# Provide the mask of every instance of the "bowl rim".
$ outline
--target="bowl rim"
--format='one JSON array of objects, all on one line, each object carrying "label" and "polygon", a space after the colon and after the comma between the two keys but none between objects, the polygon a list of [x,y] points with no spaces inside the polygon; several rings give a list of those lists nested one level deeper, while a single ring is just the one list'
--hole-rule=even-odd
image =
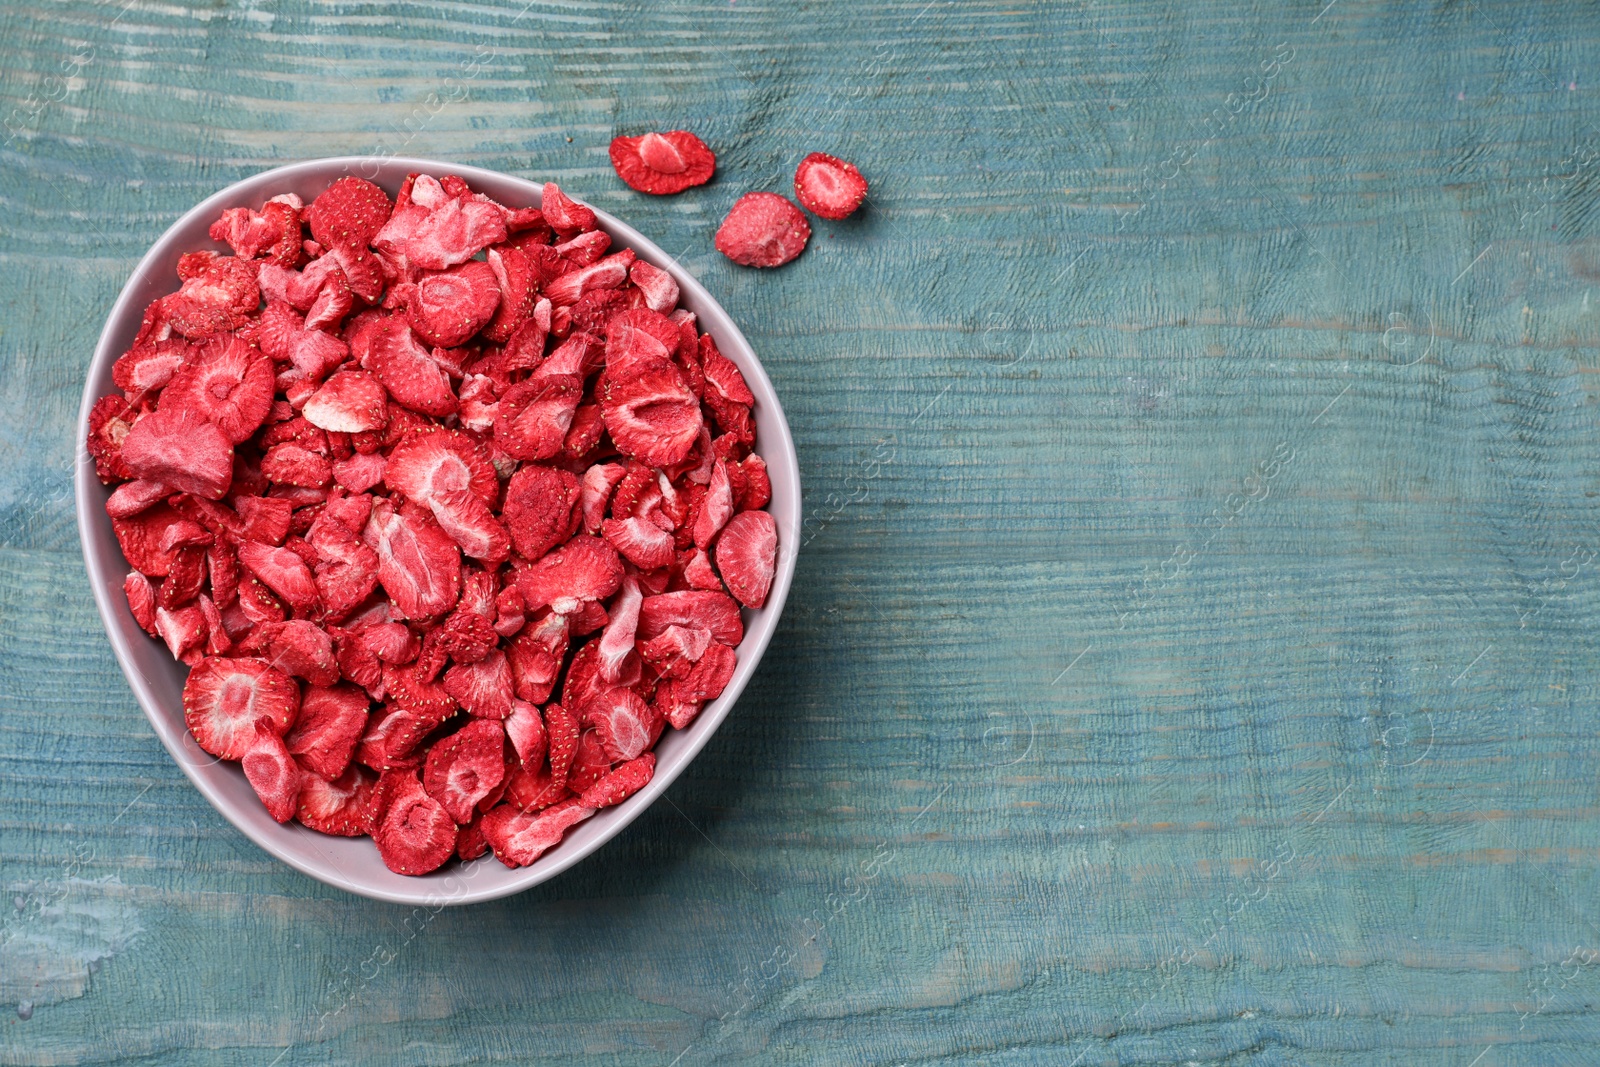
[{"label": "bowl rim", "polygon": [[[355,155],[317,158],[266,169],[226,185],[177,217],[155,240],[133,270],[106,317],[87,371],[76,427],[74,491],[80,545],[97,609],[119,666],[153,730],[179,768],[219,814],[270,855],[318,881],[362,897],[393,903],[438,907],[482,902],[514,895],[563,873],[611,841],[659,798],[699,755],[728,715],[754,673],[781,620],[799,555],[803,505],[797,450],[775,387],[733,317],[676,259],[624,221],[585,201],[614,240],[669,273],[696,305],[714,313],[698,315],[702,332],[712,333],[712,317],[719,348],[736,361],[762,406],[769,407],[779,433],[758,452],[769,465],[780,464],[794,492],[792,520],[781,531],[777,566],[759,627],[747,626],[736,671],[723,693],[704,708],[687,731],[682,759],[672,768],[661,770],[636,794],[605,813],[612,823],[592,840],[576,845],[566,841],[530,865],[512,870],[503,884],[442,891],[420,878],[416,894],[365,884],[357,877],[330,871],[274,845],[272,832],[295,826],[292,822],[263,831],[235,816],[233,799],[222,796],[180,752],[187,729],[172,730],[171,721],[154,709],[164,705],[132,659],[130,643],[112,621],[115,614],[129,610],[107,581],[108,573],[90,550],[91,543],[115,538],[103,505],[107,490],[100,482],[86,444],[91,408],[106,392],[96,390],[96,380],[108,377],[110,364],[123,353],[113,348],[113,327],[124,323],[142,280],[170,254],[179,234],[199,219],[216,219],[226,207],[245,206],[257,210],[273,184],[355,175],[374,180],[387,171],[462,176],[469,184],[513,182],[536,205],[542,200],[542,185],[530,179],[485,168],[419,157]],[[491,852],[452,868],[457,881],[471,881],[478,864],[499,864]]]}]

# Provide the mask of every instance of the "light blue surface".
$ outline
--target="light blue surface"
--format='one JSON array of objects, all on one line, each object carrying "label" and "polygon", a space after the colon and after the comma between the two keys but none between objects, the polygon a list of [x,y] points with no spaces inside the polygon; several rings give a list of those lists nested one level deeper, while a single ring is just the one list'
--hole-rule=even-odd
[{"label": "light blue surface", "polygon": [[[1580,1064],[1600,1060],[1595,616],[1600,612],[1600,441],[1596,441],[1600,26],[1589,4],[953,4],[160,4],[8,6],[0,18],[0,453],[0,1001],[34,1005],[0,1030],[3,1063],[780,1064]],[[236,177],[291,159],[389,149],[554,179],[678,253],[744,327],[778,388],[800,448],[809,527],[793,597],[761,671],[711,746],[655,809],[577,870],[515,899],[431,916],[341,895],[270,860],[212,812],[159,747],[116,670],[84,583],[70,503],[71,423],[93,338],[133,263],[174,216]],[[796,161],[814,149],[852,159],[874,186],[860,216],[820,226],[804,257],[775,273],[735,268],[711,249],[715,223],[742,191],[786,189]],[[695,129],[719,152],[716,182],[673,199],[634,195],[609,170],[609,138],[660,126]]]}]

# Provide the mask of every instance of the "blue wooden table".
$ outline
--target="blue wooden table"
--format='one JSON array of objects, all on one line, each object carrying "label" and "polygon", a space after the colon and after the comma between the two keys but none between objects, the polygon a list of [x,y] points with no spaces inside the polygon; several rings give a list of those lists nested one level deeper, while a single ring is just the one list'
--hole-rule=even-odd
[{"label": "blue wooden table", "polygon": [[[1593,3],[1540,2],[1051,3],[678,0],[656,3],[52,0],[0,9],[0,667],[0,1063],[208,1064],[1390,1064],[1475,1066],[1600,1062],[1600,645],[1600,107],[1600,26]],[[556,180],[679,253],[744,326],[783,397],[800,450],[809,520],[793,597],[759,675],[711,746],[653,810],[580,868],[515,899],[434,914],[351,898],[276,864],[209,809],[157,743],[115,666],[87,591],[71,510],[72,425],[88,357],[110,304],[142,251],[184,208],[243,174],[302,157],[402,151]],[[802,259],[774,273],[736,268],[712,249],[716,221],[748,189],[785,191],[797,159],[818,149],[857,161],[873,183],[865,211],[819,229]],[[717,181],[675,199],[634,195],[609,170],[609,139],[658,127],[695,129],[719,152]]]}]

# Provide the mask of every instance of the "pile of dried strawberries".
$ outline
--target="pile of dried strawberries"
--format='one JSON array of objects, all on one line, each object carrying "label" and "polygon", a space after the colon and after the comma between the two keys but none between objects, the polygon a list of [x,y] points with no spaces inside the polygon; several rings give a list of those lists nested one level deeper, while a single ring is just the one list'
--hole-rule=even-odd
[{"label": "pile of dried strawberries", "polygon": [[761,608],[774,574],[777,540],[766,467],[754,447],[753,395],[739,371],[679,303],[675,280],[597,230],[594,212],[546,184],[540,209],[504,207],[457,178],[412,174],[393,201],[376,184],[345,176],[307,205],[291,194],[223,213],[210,232],[236,254],[192,251],[178,261],[181,289],[148,305],[136,340],[114,366],[115,393],[93,406],[88,444],[102,481],[116,486],[105,507],[131,570],[124,586],[134,619],[192,668],[182,696],[188,729],[206,752],[237,762],[273,817],[344,837],[371,834],[390,869],[415,875],[492,850],[509,867],[529,864],[599,808],[618,803],[650,781],[662,730],[685,727],[730,681],[743,632],[740,607]]}]

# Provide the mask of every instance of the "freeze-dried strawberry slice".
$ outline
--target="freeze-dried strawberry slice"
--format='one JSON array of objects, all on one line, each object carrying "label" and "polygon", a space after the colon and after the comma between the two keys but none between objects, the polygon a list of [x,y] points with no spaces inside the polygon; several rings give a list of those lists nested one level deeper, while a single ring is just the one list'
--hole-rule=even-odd
[{"label": "freeze-dried strawberry slice", "polygon": [[241,758],[241,767],[246,778],[276,822],[285,823],[295,816],[303,773],[286,749],[282,738],[272,719],[263,717],[256,721],[251,742]]},{"label": "freeze-dried strawberry slice", "polygon": [[615,549],[603,540],[587,535],[579,534],[522,570],[518,576],[519,587],[529,610],[547,606],[562,614],[571,614],[585,602],[605,599],[617,590],[623,577],[623,569]]},{"label": "freeze-dried strawberry slice", "polygon": [[569,644],[568,617],[550,611],[523,629],[507,643],[506,652],[511,669],[515,694],[522,700],[537,704],[549,699]]},{"label": "freeze-dried strawberry slice", "polygon": [[566,787],[564,778],[558,781],[547,766],[541,761],[515,765],[508,775],[505,785],[504,799],[512,806],[519,810],[531,813],[540,811],[569,798],[572,794]]},{"label": "freeze-dried strawberry slice", "polygon": [[597,217],[590,208],[566,196],[555,182],[547,182],[542,189],[541,211],[546,222],[564,239],[569,239],[581,231],[594,229]]},{"label": "freeze-dried strawberry slice", "polygon": [[617,137],[611,142],[609,153],[612,164],[618,175],[628,186],[640,192],[658,195],[671,195],[709,181],[715,170],[715,157],[707,145],[693,133],[681,129],[632,137]]},{"label": "freeze-dried strawberry slice", "polygon": [[482,330],[483,336],[494,343],[505,344],[532,313],[534,290],[537,280],[537,272],[528,254],[516,245],[506,244],[489,250],[485,261],[493,273],[499,292],[498,306],[492,319]]},{"label": "freeze-dried strawberry slice", "polygon": [[712,564],[709,554],[703,549],[695,548],[683,567],[683,579],[691,589],[722,592],[724,587]]},{"label": "freeze-dried strawberry slice", "polygon": [[176,489],[214,500],[224,496],[233,478],[233,443],[224,431],[203,417],[185,408],[154,412],[139,419],[128,431],[121,444],[120,457],[133,476],[161,482]]},{"label": "freeze-dried strawberry slice", "polygon": [[407,323],[400,319],[389,319],[374,327],[365,338],[367,356],[362,365],[372,371],[395,401],[421,414],[439,417],[455,413],[458,403],[445,370],[417,340]]},{"label": "freeze-dried strawberry slice", "polygon": [[856,166],[826,153],[813,152],[798,165],[794,181],[796,196],[802,205],[819,216],[831,220],[841,220],[853,213],[860,205],[868,191],[867,183]]},{"label": "freeze-dried strawberry slice", "polygon": [[427,270],[440,270],[469,260],[481,250],[504,241],[507,237],[506,212],[491,203],[469,198],[453,198],[444,192],[437,181],[427,176],[417,176],[411,185],[409,200],[403,196],[390,218],[372,238],[371,244],[382,251],[405,256],[410,263]]},{"label": "freeze-dried strawberry slice", "polygon": [[793,260],[804,250],[812,231],[805,217],[793,203],[781,196],[766,192],[751,192],[737,200],[716,233],[715,247],[733,261],[742,265],[767,268],[780,266]]},{"label": "freeze-dried strawberry slice", "polygon": [[642,570],[653,570],[671,565],[674,558],[674,545],[672,535],[646,519],[637,516],[622,520],[606,519],[602,525],[604,538],[625,558]]},{"label": "freeze-dried strawberry slice", "polygon": [[605,775],[611,769],[611,761],[607,755],[598,730],[590,728],[583,731],[579,739],[567,780],[567,787],[575,793],[581,793]]},{"label": "freeze-dried strawberry slice", "polygon": [[682,693],[695,700],[708,701],[720,696],[737,668],[737,656],[734,649],[720,643],[712,643],[685,677],[675,682]]},{"label": "freeze-dried strawberry slice", "polygon": [[516,371],[535,369],[545,361],[545,346],[551,328],[552,306],[548,299],[538,298],[527,318],[519,325],[506,342],[503,369],[508,374]]},{"label": "freeze-dried strawberry slice", "polygon": [[384,479],[389,487],[420,505],[430,506],[438,494],[456,490],[469,490],[486,503],[493,503],[498,493],[498,481],[493,467],[480,444],[467,433],[432,427],[397,444],[389,455]]},{"label": "freeze-dried strawberry slice", "polygon": [[198,743],[206,752],[226,759],[239,760],[254,742],[256,721],[266,716],[279,733],[286,731],[297,715],[300,700],[298,688],[289,676],[260,659],[207,657],[191,670],[182,697],[186,724]]},{"label": "freeze-dried strawberry slice", "polygon": [[501,398],[495,423],[495,442],[507,455],[519,460],[540,460],[552,458],[560,452],[583,394],[582,381],[576,375],[543,376],[511,386]]},{"label": "freeze-dried strawberry slice", "polygon": [[390,217],[394,206],[386,193],[376,185],[358,177],[348,175],[337,180],[315,198],[304,213],[314,239],[325,248],[353,246],[365,249]]},{"label": "freeze-dried strawberry slice", "polygon": [[677,678],[685,676],[713,643],[711,632],[704,628],[673,625],[667,627],[657,638],[638,644],[640,655],[663,676]]},{"label": "freeze-dried strawberry slice", "polygon": [[506,770],[504,751],[505,733],[498,722],[479,719],[469,723],[452,735],[435,743],[429,751],[423,770],[423,782],[426,792],[440,803],[457,824],[466,824],[472,821],[477,804],[501,784]]},{"label": "freeze-dried strawberry slice", "polygon": [[155,627],[157,634],[167,645],[174,658],[190,664],[203,653],[208,633],[204,612],[196,604],[171,609],[158,605],[155,614]]},{"label": "freeze-dried strawberry slice", "polygon": [[382,385],[368,372],[357,370],[345,370],[334,374],[307,400],[302,409],[303,417],[313,425],[328,431],[355,433],[379,430],[385,425],[387,396]]},{"label": "freeze-dried strawberry slice", "polygon": [[318,382],[350,356],[349,348],[345,341],[322,330],[306,328],[304,317],[288,304],[279,300],[271,300],[259,318],[257,336],[262,352],[276,362],[290,364],[293,372],[285,371],[283,377]]},{"label": "freeze-dried strawberry slice", "polygon": [[130,571],[124,582],[124,590],[131,613],[142,629],[154,636],[158,635],[155,629],[155,614],[156,608],[155,593],[148,578],[136,569]]},{"label": "freeze-dried strawberry slice", "polygon": [[479,718],[501,720],[511,714],[513,695],[513,678],[505,653],[497,649],[475,663],[454,665],[445,672],[442,680],[443,688],[472,715]]},{"label": "freeze-dried strawberry slice", "polygon": [[261,472],[273,485],[309,489],[323,489],[331,483],[333,470],[331,461],[323,455],[296,444],[286,442],[272,447],[263,458],[260,466]]},{"label": "freeze-dried strawberry slice", "polygon": [[536,814],[520,811],[509,805],[498,806],[483,817],[482,830],[496,856],[507,866],[513,868],[528,866],[561,841],[566,831],[594,814],[595,809],[581,805],[575,800],[567,800]]},{"label": "freeze-dried strawberry slice", "polygon": [[570,307],[586,294],[606,290],[615,290],[627,280],[628,272],[636,257],[631,250],[624,249],[589,266],[568,272],[543,286],[543,293],[555,308]]},{"label": "freeze-dried strawberry slice", "polygon": [[752,608],[761,608],[765,603],[775,571],[777,544],[776,524],[771,515],[763,511],[746,511],[733,516],[717,540],[712,554],[718,570],[731,593],[743,604]]},{"label": "freeze-dried strawberry slice", "polygon": [[626,674],[625,665],[634,648],[639,608],[642,598],[637,580],[631,576],[624,578],[620,592],[611,607],[609,620],[599,642],[599,675],[605,681],[616,685]]},{"label": "freeze-dried strawberry slice", "polygon": [[623,478],[626,469],[623,465],[614,463],[592,465],[585,473],[582,480],[579,503],[582,519],[582,528],[591,533],[599,532],[612,492]]},{"label": "freeze-dried strawberry slice", "polygon": [[473,260],[441,272],[425,274],[417,285],[407,310],[410,323],[417,334],[430,344],[445,347],[452,347],[462,344],[493,319],[501,298],[500,288],[492,267],[486,262]]},{"label": "freeze-dried strawberry slice", "polygon": [[302,699],[300,712],[292,728],[285,737],[286,747],[305,767],[329,781],[339,778],[349,765],[357,743],[366,729],[370,703],[366,694],[352,685],[341,684],[330,687],[308,686]]},{"label": "freeze-dried strawberry slice", "polygon": [[109,484],[113,481],[133,477],[121,455],[121,447],[138,414],[122,396],[109,395],[99,399],[91,409],[87,446],[94,460],[97,475],[102,482]]},{"label": "freeze-dried strawberry slice", "polygon": [[456,856],[463,861],[469,861],[479,858],[489,850],[488,842],[481,829],[481,817],[468,824],[459,827],[456,848]]},{"label": "freeze-dried strawberry slice", "polygon": [[713,540],[733,515],[733,494],[726,465],[722,460],[717,460],[693,527],[694,545],[703,550],[709,548]]},{"label": "freeze-dried strawberry slice", "polygon": [[581,637],[601,630],[609,620],[609,616],[604,606],[597,601],[585,601],[580,603],[577,610],[568,616],[570,636]]},{"label": "freeze-dried strawberry slice", "polygon": [[611,246],[611,237],[603,231],[594,230],[583,233],[554,247],[557,253],[577,266],[587,266],[601,259]]},{"label": "freeze-dried strawberry slice", "polygon": [[203,270],[187,278],[177,292],[162,299],[163,313],[176,331],[193,339],[241,327],[260,302],[260,292],[253,266],[243,258],[218,256],[214,258]]},{"label": "freeze-dried strawberry slice", "polygon": [[522,766],[535,765],[544,759],[548,746],[548,739],[542,718],[536,705],[522,700],[514,700],[511,714],[504,722],[504,729]]},{"label": "freeze-dried strawberry slice", "polygon": [[380,787],[386,794],[387,810],[373,836],[385,865],[399,874],[418,875],[434,871],[452,856],[456,846],[457,826],[444,806],[428,794],[413,772],[389,772],[399,776],[397,783],[388,788]]},{"label": "freeze-dried strawberry slice", "polygon": [[305,679],[313,685],[330,686],[338,682],[340,675],[330,634],[314,623],[302,619],[258,624],[241,644],[241,651],[264,656],[272,666],[291,675]]},{"label": "freeze-dried strawberry slice", "polygon": [[771,484],[766,465],[759,455],[752,454],[741,461],[735,464],[743,478],[743,488],[736,501],[736,511],[756,510],[764,507],[771,501]]},{"label": "freeze-dried strawberry slice", "polygon": [[583,725],[595,730],[608,760],[612,763],[633,759],[654,744],[662,730],[662,721],[649,705],[632,690],[619,687],[610,689],[584,706],[580,714]]},{"label": "freeze-dried strawberry slice", "polygon": [[676,366],[667,363],[653,366],[630,377],[616,377],[609,368],[598,390],[598,397],[607,429],[613,441],[624,454],[656,468],[668,467],[683,461],[695,444],[703,425],[699,402],[687,385]]},{"label": "freeze-dried strawberry slice", "polygon": [[124,557],[133,568],[152,578],[167,576],[176,553],[161,548],[160,544],[166,529],[181,518],[177,512],[166,504],[158,504],[128,518],[112,518],[112,527]]},{"label": "freeze-dried strawberry slice", "polygon": [[717,591],[683,590],[645,598],[641,605],[638,636],[641,641],[648,641],[660,636],[670,626],[699,627],[709,630],[717,641],[730,646],[737,646],[744,635],[738,604],[731,597]]},{"label": "freeze-dried strawberry slice", "polygon": [[670,273],[644,260],[636,260],[630,269],[630,279],[643,295],[646,307],[652,311],[668,315],[676,308],[680,295],[679,286]]},{"label": "freeze-dried strawberry slice", "polygon": [[252,259],[265,254],[281,266],[293,266],[301,251],[300,199],[291,193],[267,201],[259,213],[243,207],[226,209],[208,231],[211,239],[229,244],[240,258]]},{"label": "freeze-dried strawberry slice", "polygon": [[544,710],[548,747],[548,759],[553,781],[565,784],[574,757],[582,727],[576,715],[568,711],[560,704],[550,704]]},{"label": "freeze-dried strawberry slice", "polygon": [[375,796],[378,776],[364,767],[353,765],[332,780],[321,776],[313,770],[302,778],[296,816],[303,825],[322,833],[337,836],[354,837],[370,834],[375,827]]},{"label": "freeze-dried strawberry slice", "polygon": [[502,512],[514,546],[527,559],[538,559],[576,533],[578,518],[577,509],[581,491],[577,477],[569,472],[535,464],[521,466],[508,482]]},{"label": "freeze-dried strawberry slice", "polygon": [[671,364],[679,339],[678,328],[666,316],[647,308],[636,308],[614,314],[606,325],[606,361],[608,377],[623,380],[658,366]]},{"label": "freeze-dried strawberry slice", "polygon": [[[193,600],[200,591],[204,580],[203,551],[191,548],[176,550],[167,578],[158,591],[158,601],[161,607],[173,610]],[[180,655],[178,651],[174,649],[174,656]]]},{"label": "freeze-dried strawberry slice", "polygon": [[364,531],[363,540],[378,556],[378,580],[393,602],[397,616],[402,618],[419,619],[442,614],[454,606],[459,594],[460,554],[456,544],[429,515],[416,511],[397,511],[385,500],[374,504],[371,517]]},{"label": "freeze-dried strawberry slice", "polygon": [[197,348],[180,337],[170,337],[154,342],[137,340],[113,365],[113,382],[130,397],[138,398],[158,392],[166,386],[176,372],[196,356]]},{"label": "freeze-dried strawberry slice", "polygon": [[654,753],[644,753],[612,770],[579,795],[578,804],[598,809],[619,804],[645,786],[653,777],[656,761]]},{"label": "freeze-dried strawberry slice", "polygon": [[415,635],[403,623],[387,622],[366,626],[351,632],[341,632],[337,642],[336,658],[344,675],[371,693],[383,689],[382,665],[403,665],[415,659],[418,653],[419,643]]},{"label": "freeze-dried strawberry slice", "polygon": [[274,592],[283,598],[298,613],[311,613],[320,603],[320,596],[313,575],[303,559],[290,549],[249,541],[238,546],[238,557],[241,563]]},{"label": "freeze-dried strawberry slice", "polygon": [[313,549],[317,550],[317,560],[312,571],[323,606],[331,619],[341,619],[363,603],[378,584],[378,553],[368,548],[349,526],[323,514],[312,526],[307,536]]},{"label": "freeze-dried strawberry slice", "polygon": [[721,354],[710,334],[701,338],[699,352],[701,364],[706,381],[725,401],[748,406],[754,404],[755,399],[737,365]]},{"label": "freeze-dried strawberry slice", "polygon": [[170,489],[158,482],[136,479],[119,485],[108,499],[105,506],[107,514],[112,518],[126,518],[135,515],[160,502],[173,493]]}]

